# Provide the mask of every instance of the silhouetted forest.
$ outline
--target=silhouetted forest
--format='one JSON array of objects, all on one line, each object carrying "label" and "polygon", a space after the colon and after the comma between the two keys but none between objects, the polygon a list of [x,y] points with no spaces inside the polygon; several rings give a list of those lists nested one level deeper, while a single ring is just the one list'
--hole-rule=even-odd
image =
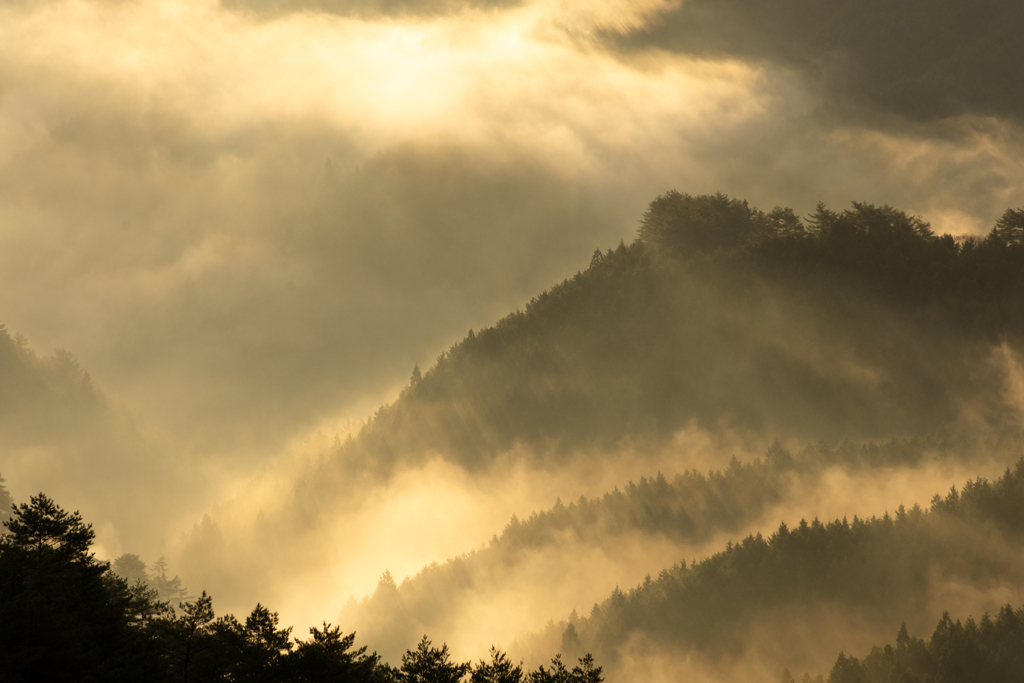
[{"label": "silhouetted forest", "polygon": [[723,195],[691,196],[670,191],[651,203],[633,243],[593,255],[590,266],[488,328],[471,332],[423,372],[417,367],[397,402],[379,408],[357,435],[337,445],[336,452],[298,485],[287,515],[289,529],[314,523],[353,482],[389,476],[397,465],[439,455],[471,470],[489,467],[495,455],[522,445],[531,458],[557,458],[580,452],[606,452],[627,445],[657,449],[686,424],[750,430],[813,442],[918,435],[980,419],[991,429],[1004,429],[1011,413],[1003,398],[1004,377],[992,354],[1002,343],[1017,348],[1024,326],[1023,212],[1009,209],[986,238],[938,236],[921,219],[892,208],[858,203],[839,213],[820,206],[807,220],[782,207],[766,213]]},{"label": "silhouetted forest", "polygon": [[167,560],[162,556],[150,567],[135,553],[125,553],[114,560],[111,566],[113,573],[122,578],[131,586],[140,581],[155,592],[159,600],[173,604],[194,599],[183,586],[181,578],[177,575],[169,577],[167,571]]},{"label": "silhouetted forest", "polygon": [[[395,403],[381,408],[359,431],[298,477],[292,492],[254,522],[259,548],[272,548],[287,563],[287,548],[315,542],[318,525],[334,523],[368,491],[405,466],[439,456],[472,473],[492,468],[509,451],[553,472],[571,459],[613,457],[626,451],[670,453],[680,475],[646,477],[596,498],[580,498],[511,522],[484,547],[426,568],[399,584],[386,572],[372,597],[346,606],[341,621],[359,625],[361,637],[402,665],[393,667],[326,622],[299,641],[261,604],[244,620],[216,615],[209,595],[192,596],[162,557],[149,565],[138,554],[124,553],[108,565],[92,556],[93,529],[42,494],[15,508],[0,547],[0,660],[8,664],[0,681],[57,679],[132,680],[599,681],[603,675],[587,651],[617,672],[631,646],[720,662],[745,656],[756,636],[782,650],[815,647],[794,630],[818,623],[919,624],[944,585],[965,586],[982,593],[1024,582],[1024,458],[994,482],[979,478],[930,501],[878,517],[780,524],[771,535],[753,534],[700,561],[680,562],[519,643],[534,663],[556,651],[580,662],[529,669],[493,649],[490,662],[460,662],[421,635],[445,633],[477,596],[502,587],[533,554],[597,548],[610,555],[636,538],[652,538],[679,550],[760,526],[768,512],[792,500],[795,484],[811,490],[830,469],[881,476],[927,465],[1016,459],[1020,452],[1019,409],[1007,397],[1007,377],[1024,331],[1024,210],[1008,210],[986,238],[938,236],[921,219],[890,208],[857,203],[842,212],[820,207],[804,220],[782,207],[766,213],[723,195],[693,196],[671,192],[651,202],[633,243],[593,255],[590,266],[487,329],[473,332],[412,378]],[[60,420],[16,399],[41,395],[39,405],[105,406],[104,399],[70,357],[38,358],[4,331],[0,338],[0,361],[20,380],[0,389],[5,414]],[[673,435],[692,424],[710,431],[774,435],[809,445],[791,453],[776,442],[760,460],[723,462],[705,474],[691,468],[685,452],[670,452]],[[862,661],[842,656],[831,676],[913,675],[931,681],[953,656],[900,636],[915,655],[881,649]],[[1006,642],[1019,616],[1011,610],[994,621],[945,626],[959,653],[975,650],[997,672],[1012,666],[990,643]],[[219,562],[239,562],[207,518],[179,560],[186,577],[216,574]],[[248,587],[272,580],[268,563],[231,574]],[[10,508],[10,497],[0,480],[0,502]]]},{"label": "silhouetted forest", "polygon": [[[975,585],[1016,584],[1024,579],[1019,546],[1024,530],[1024,458],[997,480],[972,479],[958,492],[954,486],[945,497],[936,494],[927,511],[917,505],[880,518],[801,522],[791,528],[784,523],[768,538],[756,533],[695,564],[678,563],[626,592],[617,590],[587,615],[570,621],[581,643],[608,661],[615,661],[621,645],[638,636],[648,646],[663,646],[678,652],[698,651],[714,657],[742,654],[750,627],[758,620],[773,621],[785,609],[800,606],[828,605],[844,614],[858,613],[876,623],[909,618],[927,609],[930,589],[945,581],[960,581]],[[557,642],[568,623],[553,626],[546,640]],[[786,632],[785,623],[773,624],[777,637]]]},{"label": "silhouetted forest", "polygon": [[[258,604],[244,622],[231,615],[217,617],[207,593],[173,608],[140,578],[133,585],[91,554],[94,533],[78,513],[68,514],[43,494],[13,509],[0,542],[0,655],[3,681],[68,680],[435,681],[600,682],[603,672],[587,654],[570,670],[557,655],[550,666],[528,671],[494,648],[489,662],[455,662],[444,645],[434,648],[426,636],[393,667],[354,645],[355,637],[327,624],[310,630],[309,640],[292,639],[290,628],[280,628],[277,614]],[[771,537],[752,536],[689,568],[684,561],[626,593],[619,591],[584,616],[558,626],[562,652],[580,652],[593,646],[603,657],[616,662],[620,646],[641,631],[645,642],[725,656],[743,651],[744,622],[774,607],[824,603],[867,612],[880,619],[925,609],[928,584],[939,576],[973,582],[1022,580],[1018,546],[1024,531],[1024,461],[993,482],[979,478],[932,500],[928,512],[917,506],[880,519],[801,523],[791,530],[783,523]],[[940,681],[978,680],[972,672],[991,672],[984,680],[1014,680],[1021,667],[1019,641],[1024,631],[1024,611],[1005,607],[996,618],[961,624],[944,615],[929,644],[900,633],[896,647],[876,648],[862,661],[841,654],[828,680],[843,683],[901,680]],[[763,461],[703,477],[692,472],[670,484],[660,476],[599,500],[560,507],[509,527],[495,545],[521,543],[529,528],[538,529],[532,542],[542,542],[545,531],[593,517],[596,505],[645,513],[627,522],[639,529],[671,514],[635,502],[672,499],[671,489],[727,489],[729,480],[748,483],[756,468],[793,468],[796,460],[776,445]],[[126,571],[146,571],[138,556],[124,555],[115,563]],[[159,576],[165,568],[158,562],[149,576]]]},{"label": "silhouetted forest", "polygon": [[96,389],[88,375],[69,352],[60,350],[50,357],[39,357],[30,350],[25,337],[12,335],[0,324],[0,375],[5,379],[0,384],[0,433],[9,447],[14,448],[26,443],[37,444],[40,434],[54,440],[64,437],[80,438],[97,430],[98,426],[110,419],[105,397]]},{"label": "silhouetted forest", "polygon": [[809,446],[794,455],[776,442],[763,457],[743,464],[734,458],[727,468],[703,473],[690,469],[669,479],[660,474],[634,482],[596,498],[583,498],[534,513],[522,520],[515,517],[487,546],[427,567],[399,583],[386,571],[373,595],[345,607],[341,619],[359,625],[366,637],[384,652],[401,651],[422,632],[437,632],[446,628],[481,595],[500,588],[539,552],[578,552],[580,548],[599,548],[611,554],[627,539],[643,535],[660,536],[680,546],[697,544],[724,533],[735,533],[758,523],[770,508],[790,498],[795,482],[812,491],[818,484],[818,475],[836,465],[848,470],[878,470],[883,477],[886,468],[912,468],[928,462],[972,458],[974,446],[940,433],[925,437],[861,444],[846,442],[831,448],[823,444]]},{"label": "silhouetted forest", "polygon": [[1,475],[0,477],[0,523],[6,522],[10,517],[10,511],[14,504],[14,500],[5,485],[6,481]]},{"label": "silhouetted forest", "polygon": [[[1009,683],[1024,680],[1024,608],[1013,609],[1012,605],[1004,605],[993,620],[986,612],[979,621],[969,618],[963,623],[951,619],[948,612],[944,613],[929,641],[910,636],[904,623],[896,636],[895,645],[875,646],[862,661],[841,652],[829,676],[829,683],[889,683],[895,681],[902,683],[966,683],[970,681],[984,681],[988,683]],[[787,671],[783,677],[783,683],[793,680]]]},{"label": "silhouetted forest", "polygon": [[[971,342],[1020,338],[1024,296],[1024,213],[1009,210],[987,239],[936,237],[922,220],[891,208],[860,204],[840,213],[821,207],[804,223],[786,208],[764,213],[723,195],[694,197],[671,192],[655,200],[644,217],[637,242],[594,255],[591,266],[491,327],[474,333],[448,351],[424,374],[417,371],[399,402],[381,409],[346,450],[368,448],[379,462],[433,448],[474,467],[483,455],[518,442],[584,444],[672,431],[691,418],[711,422],[727,417],[744,426],[774,425],[810,436],[868,436],[915,433],[954,418],[964,391],[973,399],[986,399],[986,385],[970,378],[984,350]],[[860,382],[816,357],[813,364],[793,351],[811,347],[817,355],[835,351],[837,356],[876,375],[873,382]]]},{"label": "silhouetted forest", "polygon": [[[280,628],[278,615],[259,603],[243,623],[230,614],[216,617],[210,596],[205,593],[193,601],[179,603],[176,610],[140,579],[131,585],[90,553],[95,534],[78,513],[67,513],[42,493],[28,503],[14,506],[0,543],[0,681],[15,683],[46,681],[263,681],[271,683],[330,681],[418,683],[456,683],[468,677],[474,683],[602,683],[602,670],[588,654],[570,669],[557,655],[549,666],[527,671],[493,647],[490,662],[454,662],[446,645],[435,648],[425,635],[414,650],[407,651],[396,668],[362,648],[354,649],[354,636],[324,622],[323,628],[311,628],[308,641],[291,637],[292,628]],[[133,558],[121,557],[121,567],[130,567]]]},{"label": "silhouetted forest", "polygon": [[[892,439],[905,444],[925,434],[945,434],[948,452],[963,460],[993,457],[980,443],[1017,440],[1017,407],[1007,400],[1008,375],[1021,340],[1024,299],[1024,211],[1008,210],[986,238],[936,235],[923,220],[890,207],[857,203],[840,212],[821,206],[803,220],[784,207],[765,212],[723,195],[691,196],[670,191],[650,204],[634,242],[594,253],[589,266],[486,329],[471,332],[425,369],[417,368],[396,402],[380,408],[355,435],[337,444],[297,479],[293,489],[259,520],[258,538],[274,538],[278,548],[315,542],[317,531],[360,505],[364,492],[384,484],[395,472],[438,456],[469,472],[488,471],[507,453],[553,470],[572,459],[613,459],[624,451],[666,452],[678,431],[694,426],[718,434],[733,432],[808,444]],[[664,519],[612,515],[614,493],[605,507],[575,503],[550,511],[551,531],[523,523],[526,534],[587,534],[584,510],[599,510],[591,538],[614,538],[616,528],[691,541],[739,528],[786,494],[767,469],[751,469],[753,485],[742,493],[738,477],[726,504],[700,509],[701,486],[713,489],[712,478],[669,490],[675,502],[649,501]],[[502,580],[509,568],[500,547],[517,533],[511,529],[487,549],[429,568],[400,586],[386,575],[377,598],[351,608],[373,615],[367,628],[390,643],[411,642],[420,625],[438,623],[472,589]],[[216,519],[196,526],[180,564],[184,572],[210,576],[225,572],[233,557],[224,554]],[[852,456],[846,466],[865,467],[874,456],[895,466],[910,464],[895,446]],[[661,490],[656,477],[635,486]],[[247,566],[246,579],[258,585],[256,569]],[[678,453],[679,472],[687,467],[686,453]]]}]

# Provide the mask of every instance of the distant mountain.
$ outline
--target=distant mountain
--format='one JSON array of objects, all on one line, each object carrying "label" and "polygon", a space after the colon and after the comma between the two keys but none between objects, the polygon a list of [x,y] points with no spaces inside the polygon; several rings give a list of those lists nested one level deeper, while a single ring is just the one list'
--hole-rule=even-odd
[{"label": "distant mountain", "polygon": [[5,447],[9,449],[46,442],[77,440],[85,432],[96,429],[97,423],[109,419],[110,409],[106,398],[69,352],[60,349],[52,356],[38,356],[29,348],[27,338],[13,335],[0,325],[0,405],[0,429]]},{"label": "distant mountain", "polygon": [[785,208],[764,213],[723,195],[693,197],[671,192],[652,203],[634,243],[594,254],[589,268],[539,296],[492,327],[470,333],[423,373],[418,369],[396,403],[383,407],[308,480],[309,486],[336,490],[354,476],[386,476],[397,466],[436,453],[471,470],[487,466],[496,454],[524,445],[537,458],[556,458],[575,451],[613,449],[623,443],[661,444],[683,426],[694,422],[715,429],[735,428],[805,440],[870,439],[921,434],[968,419],[999,429],[1012,414],[1004,402],[1005,378],[993,352],[1003,344],[1018,349],[1024,328],[1024,215],[1010,210],[988,239],[935,236],[925,222],[894,209],[861,204],[839,214],[822,208],[803,222]]},{"label": "distant mountain", "polygon": [[[902,621],[919,628],[934,616],[934,601],[955,598],[969,603],[966,608],[983,611],[989,594],[999,600],[1006,596],[1019,603],[1024,570],[1019,549],[1024,533],[1024,458],[995,482],[978,478],[944,496],[935,495],[929,509],[900,507],[893,516],[823,522],[802,520],[790,527],[783,522],[771,536],[753,535],[692,566],[681,563],[627,591],[616,590],[588,614],[550,625],[541,643],[559,644],[569,626],[580,647],[599,655],[613,667],[624,658],[669,654],[680,659],[695,653],[710,659],[739,658],[753,651],[782,667],[786,659],[804,665],[820,654],[823,642],[832,646],[846,634],[887,633]],[[835,657],[833,649],[824,651],[825,657]]]},{"label": "distant mountain", "polygon": [[[19,502],[42,490],[53,493],[90,516],[99,525],[110,525],[118,531],[120,541],[130,545],[158,542],[150,520],[160,519],[162,506],[170,504],[176,495],[170,492],[181,473],[155,440],[147,436],[133,417],[114,403],[95,383],[70,352],[59,350],[50,356],[35,354],[24,337],[12,334],[0,324],[0,472]],[[138,515],[140,505],[153,514]]]},{"label": "distant mountain", "polygon": [[[424,371],[414,368],[410,382],[393,404],[381,407],[354,436],[336,445],[296,477],[290,492],[267,504],[250,540],[232,537],[237,546],[297,548],[318,544],[318,533],[336,523],[397,472],[439,457],[471,473],[507,466],[507,457],[522,458],[556,476],[562,463],[588,458],[613,462],[624,453],[664,451],[678,431],[695,425],[711,433],[753,435],[769,444],[776,436],[795,443],[863,441],[938,433],[998,434],[1016,431],[1021,409],[1007,392],[1024,329],[1024,212],[1008,211],[987,238],[936,236],[924,221],[892,208],[858,204],[838,213],[821,206],[805,220],[780,207],[766,213],[723,195],[693,196],[671,192],[655,200],[643,217],[637,241],[593,254],[590,266],[484,330],[472,331]],[[179,564],[191,585],[203,586],[204,577],[237,574],[237,552],[226,552],[216,518],[197,526]],[[247,564],[244,579],[257,586],[278,565],[269,557],[258,568]],[[679,453],[676,473],[688,468],[687,453]]]},{"label": "distant mountain", "polygon": [[[793,500],[794,490],[813,491],[822,485],[821,477],[833,468],[885,476],[896,469],[957,462],[974,458],[977,446],[937,434],[930,437],[865,444],[845,443],[833,449],[820,445],[806,448],[794,456],[776,442],[762,458],[744,464],[734,459],[726,468],[705,473],[689,470],[670,478],[657,474],[594,498],[584,498],[535,513],[522,520],[513,517],[509,524],[484,547],[427,567],[399,583],[386,572],[373,595],[347,605],[338,621],[354,628],[386,658],[412,646],[425,633],[451,633],[475,604],[524,581],[539,557],[555,568],[577,553],[595,553],[610,557],[633,540],[659,538],[683,551],[726,534],[741,534],[765,522],[765,516],[782,503],[799,504]],[[560,572],[547,577],[547,589],[555,589],[572,578]],[[988,446],[1002,456],[1015,450],[1013,444]]]}]

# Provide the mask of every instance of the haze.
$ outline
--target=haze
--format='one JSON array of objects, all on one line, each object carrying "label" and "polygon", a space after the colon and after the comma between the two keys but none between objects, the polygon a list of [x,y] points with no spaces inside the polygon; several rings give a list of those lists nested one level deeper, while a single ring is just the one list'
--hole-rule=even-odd
[{"label": "haze", "polygon": [[[412,641],[396,624],[408,615],[467,659],[498,643],[528,658],[556,647],[571,617],[683,559],[700,561],[743,537],[802,519],[882,516],[980,476],[995,480],[1016,460],[1024,411],[1022,348],[1013,299],[945,317],[933,313],[956,295],[902,299],[855,285],[788,280],[713,251],[650,285],[592,286],[601,268],[644,269],[637,228],[655,225],[657,201],[742,201],[782,225],[772,207],[791,207],[795,217],[864,202],[928,222],[922,238],[980,245],[1008,208],[1024,205],[1024,103],[1019,92],[1021,10],[996,4],[841,2],[824,9],[796,0],[768,12],[753,0],[17,0],[0,5],[0,325],[0,472],[16,502],[42,491],[95,526],[100,560],[137,553],[149,564],[163,556],[193,596],[208,589],[220,611],[243,613],[262,600],[299,633],[327,619],[362,634],[395,664]],[[687,536],[656,528],[568,533],[499,561],[492,550],[510,521],[651,477],[721,470],[764,457],[774,444],[804,458],[767,499]],[[862,653],[899,627],[860,612],[815,641],[812,625],[772,642],[752,623],[749,650],[725,664],[636,639],[613,673],[659,677],[683,660],[696,674],[728,680],[777,680],[781,661],[826,673],[839,649]],[[924,630],[946,609],[979,612],[1024,600],[1009,578],[1022,568],[1001,537],[984,547],[1014,569],[976,586],[952,569],[933,581],[905,622]],[[446,571],[462,557],[473,584],[451,589],[452,608],[381,608],[389,574],[412,606],[420,571]],[[540,332],[505,355],[472,349],[497,322],[503,340]],[[421,379],[443,385],[441,408],[416,393]],[[868,459],[810,455],[857,443]],[[554,286],[585,271],[562,287],[590,292],[556,303]],[[872,447],[898,454],[871,462]]]}]

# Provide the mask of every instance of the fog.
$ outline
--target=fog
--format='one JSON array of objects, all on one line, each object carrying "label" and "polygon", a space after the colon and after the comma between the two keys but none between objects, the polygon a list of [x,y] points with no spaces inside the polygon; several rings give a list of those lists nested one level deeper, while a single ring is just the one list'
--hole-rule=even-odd
[{"label": "fog", "polygon": [[[558,651],[566,620],[680,562],[700,561],[758,531],[768,538],[782,521],[880,517],[981,476],[993,480],[1017,462],[1024,409],[1023,342],[1012,295],[943,314],[947,302],[894,300],[864,284],[780,277],[744,251],[698,255],[680,266],[635,240],[649,203],[666,192],[723,193],[765,210],[782,205],[805,217],[821,202],[838,212],[856,202],[896,206],[967,246],[979,245],[1006,209],[1024,204],[1024,110],[1013,79],[1020,11],[1002,5],[843,3],[813,9],[791,1],[770,14],[746,0],[583,0],[20,0],[0,6],[0,324],[0,471],[17,502],[42,491],[95,525],[100,560],[138,552],[148,564],[164,556],[193,596],[209,590],[219,615],[268,604],[298,634],[327,619],[357,633],[394,663],[426,631],[462,658],[480,658],[495,643],[536,664]],[[560,529],[550,542],[499,552],[498,539],[517,521],[655,478],[718,471],[764,459],[775,443],[805,463],[764,485],[756,504],[736,493],[689,532],[632,527],[611,513],[590,534]],[[868,611],[830,617],[834,605],[789,605],[794,630],[778,642],[752,618],[747,649],[729,661],[709,661],[633,634],[608,670],[618,676],[675,677],[683,666],[710,680],[778,680],[780,662],[826,674],[839,650],[865,652],[899,628]],[[988,582],[942,576],[905,621],[925,637],[944,609],[972,615],[1024,600],[1005,577]],[[468,583],[450,580],[449,604],[427,610],[423,587],[461,561]],[[386,571],[415,619],[384,608],[380,581]],[[1006,576],[1019,576],[1019,561],[1001,536],[976,552],[1005,558]]]},{"label": "fog", "polygon": [[832,122],[818,112],[822,101],[783,67],[654,51],[625,55],[602,50],[592,37],[598,28],[641,26],[661,5],[537,3],[399,17],[320,14],[315,4],[272,18],[206,3],[44,3],[12,3],[3,8],[2,184],[3,320],[41,350],[69,348],[114,395],[125,398],[137,412],[213,457],[263,461],[320,418],[346,415],[357,402],[405,379],[413,363],[425,364],[467,329],[486,324],[585,263],[588,252],[631,236],[643,206],[668,187],[734,193],[760,205],[784,204],[808,212],[819,199],[838,206],[862,197],[923,213],[941,230],[981,233],[1014,198],[1021,174],[1017,124],[1000,119],[948,120],[934,127],[893,131]]},{"label": "fog", "polygon": [[[854,471],[837,466],[812,475],[792,475],[782,489],[785,499],[742,521],[736,529],[711,531],[709,535],[687,541],[667,532],[612,533],[606,538],[580,537],[579,531],[559,531],[550,543],[522,549],[509,557],[482,549],[475,555],[462,555],[472,547],[447,552],[448,563],[459,562],[444,575],[417,587],[411,580],[415,574],[398,563],[398,570],[388,567],[400,591],[391,598],[386,588],[376,587],[375,599],[360,607],[351,602],[341,613],[341,623],[351,623],[383,656],[395,659],[424,633],[442,634],[457,656],[466,659],[483,656],[491,644],[499,644],[537,664],[546,663],[545,654],[563,649],[560,639],[570,613],[588,614],[592,606],[604,600],[617,587],[626,591],[675,563],[699,561],[752,533],[770,534],[783,520],[793,525],[801,519],[835,519],[893,514],[900,505],[926,504],[934,494],[947,492],[951,484],[980,474],[995,478],[1006,466],[1000,461],[974,462],[936,461],[915,468]],[[828,637],[798,647],[799,638],[752,632],[747,639],[751,659],[771,662],[773,679],[785,665],[831,665],[839,649],[852,647],[851,634],[870,645],[870,639],[890,636],[891,624],[871,624],[866,617],[859,630],[840,619]],[[1008,583],[981,587],[966,581],[955,584],[938,579],[926,610],[903,617],[911,626],[928,629],[944,608],[996,612],[1002,604],[1020,602],[1024,595]],[[819,630],[836,616],[804,614],[807,631]],[[556,640],[534,642],[536,632],[554,619]],[[686,460],[678,454],[663,472],[671,480]],[[442,572],[446,570],[441,554],[434,554]],[[491,510],[482,504],[474,508],[477,514]],[[459,495],[446,492],[445,498],[459,500]],[[790,659],[772,660],[781,652]]]}]

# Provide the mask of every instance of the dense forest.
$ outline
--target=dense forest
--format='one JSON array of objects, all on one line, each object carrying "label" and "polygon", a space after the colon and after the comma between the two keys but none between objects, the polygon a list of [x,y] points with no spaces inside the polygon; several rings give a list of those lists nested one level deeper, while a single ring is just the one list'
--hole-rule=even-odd
[{"label": "dense forest", "polygon": [[397,463],[437,452],[467,467],[486,467],[495,454],[525,443],[539,456],[590,447],[612,447],[629,440],[658,443],[689,421],[774,430],[805,439],[873,438],[926,432],[959,418],[965,403],[977,404],[994,425],[1001,422],[998,373],[984,373],[993,341],[1017,340],[1024,324],[1021,308],[1024,214],[1009,209],[986,239],[938,236],[920,219],[891,208],[860,204],[839,213],[821,207],[804,222],[782,207],[765,213],[722,195],[696,197],[670,192],[650,204],[636,242],[593,255],[590,266],[490,327],[470,333],[423,372],[415,368],[408,387],[394,404],[383,407],[318,471],[310,475],[303,499],[357,478],[391,472]]},{"label": "dense forest", "polygon": [[[647,648],[700,653],[712,659],[741,656],[760,627],[771,623],[772,638],[792,650],[800,646],[806,621],[886,623],[920,617],[929,610],[931,598],[946,584],[969,584],[977,586],[1019,585],[1024,576],[1019,549],[1024,526],[1024,459],[993,483],[979,478],[941,496],[936,493],[927,510],[915,505],[881,517],[823,522],[801,520],[791,528],[784,522],[770,536],[752,535],[695,564],[678,563],[628,591],[617,591],[586,614],[551,626],[544,642],[560,643],[571,626],[574,640],[613,664],[622,653],[622,645],[638,639]],[[794,613],[794,608],[802,608],[803,624],[786,623],[780,616]],[[835,614],[813,614],[816,606],[828,606]]]},{"label": "dense forest", "polygon": [[[307,542],[402,470],[438,457],[468,472],[487,472],[509,454],[550,469],[577,458],[609,463],[625,451],[666,452],[679,430],[693,426],[715,433],[747,434],[768,445],[776,436],[799,444],[908,437],[940,431],[997,438],[1016,429],[1019,406],[1007,401],[1008,369],[1021,342],[1024,277],[1023,212],[1009,209],[986,238],[936,235],[922,219],[889,207],[858,203],[841,212],[820,207],[806,220],[781,207],[765,212],[723,195],[694,196],[671,192],[654,200],[642,218],[637,241],[594,254],[588,267],[487,328],[471,332],[424,370],[415,367],[408,385],[394,403],[381,407],[356,433],[324,452],[265,513],[257,535],[285,544]],[[221,534],[214,519],[196,527],[181,567],[201,577],[223,574],[231,560],[218,553]]]},{"label": "dense forest", "polygon": [[[830,683],[888,683],[895,681],[910,683],[926,683],[972,681],[984,681],[992,683],[1009,683],[1024,679],[1024,607],[1016,609],[1006,604],[998,612],[994,621],[986,612],[979,621],[969,618],[963,623],[951,619],[948,612],[944,613],[929,642],[910,636],[904,623],[896,637],[895,646],[888,644],[881,648],[876,646],[862,661],[841,652],[828,678]],[[782,679],[792,679],[787,669]]]},{"label": "dense forest", "polygon": [[637,242],[594,255],[590,267],[488,328],[470,333],[423,373],[415,369],[409,387],[395,404],[381,408],[319,476],[369,461],[384,472],[398,460],[438,451],[468,467],[484,467],[491,456],[518,443],[529,443],[538,453],[665,437],[693,418],[711,424],[724,419],[737,426],[776,429],[811,440],[918,434],[957,419],[964,402],[979,402],[995,425],[1001,416],[992,375],[978,376],[993,342],[1020,340],[1024,314],[1024,212],[1009,209],[986,239],[938,236],[920,219],[891,208],[860,204],[838,213],[821,206],[805,222],[781,207],[767,214],[723,195],[693,197],[671,192],[654,201],[645,215]]},{"label": "dense forest", "polygon": [[[1020,411],[1012,392],[1017,352],[1024,336],[1024,210],[1007,210],[987,237],[937,236],[923,220],[887,206],[856,203],[841,212],[821,206],[804,220],[785,207],[764,212],[723,195],[695,196],[671,192],[652,201],[634,242],[594,253],[588,268],[532,300],[527,306],[452,346],[357,431],[299,470],[286,493],[260,508],[249,533],[227,540],[210,516],[195,527],[175,561],[195,596],[162,557],[150,566],[132,551],[104,563],[92,555],[93,529],[42,494],[16,507],[0,481],[0,505],[11,510],[0,546],[1,681],[48,680],[459,681],[595,681],[636,677],[637,661],[684,661],[714,668],[750,658],[776,673],[832,666],[829,681],[963,680],[964,661],[1010,677],[1020,663],[1005,653],[1018,635],[1021,613],[1005,607],[994,621],[942,622],[928,645],[900,631],[896,647],[875,648],[863,660],[836,654],[877,642],[902,622],[917,632],[941,610],[976,612],[1023,597],[1024,472]],[[362,638],[326,623],[297,640],[262,603],[244,620],[214,613],[210,583],[251,595],[289,569],[292,551],[321,542],[323,529],[354,524],[361,504],[401,472],[437,457],[473,478],[522,460],[543,476],[558,477],[573,463],[615,462],[631,453],[659,453],[668,466],[600,495],[582,496],[512,519],[489,543],[426,566],[399,582],[386,569],[373,595],[324,607]],[[517,589],[532,562],[556,572],[573,552],[601,558],[632,551],[644,562],[644,543],[677,552],[674,566],[652,565],[641,584],[603,594],[593,607],[544,625],[474,664],[432,644],[424,634],[450,642],[480,596]],[[837,472],[881,481],[897,472],[988,472],[992,462],[1011,465],[996,479],[977,477],[932,499],[826,521],[791,513]],[[0,359],[40,405],[118,415],[69,355],[40,358],[3,330]],[[674,436],[692,427],[773,444],[761,457],[740,461],[722,448],[709,471],[698,471]],[[55,420],[75,439],[74,421],[20,402],[2,392],[10,436],[30,419]],[[116,440],[132,429],[117,421]]]},{"label": "dense forest", "polygon": [[39,357],[29,349],[27,339],[19,335],[13,335],[0,324],[0,374],[5,380],[0,384],[0,431],[9,447],[15,448],[25,443],[35,443],[41,434],[47,434],[52,440],[65,439],[84,440],[90,434],[102,429],[103,422],[108,420],[106,398],[96,387],[90,377],[69,352],[60,350],[50,357]]},{"label": "dense forest", "polygon": [[[646,648],[690,649],[718,659],[740,654],[751,624],[795,605],[834,604],[884,622],[928,609],[928,588],[937,580],[1019,583],[1023,578],[1018,544],[1024,529],[1024,457],[996,481],[973,480],[943,496],[936,494],[926,512],[917,505],[877,519],[783,524],[768,539],[756,534],[690,567],[684,561],[626,593],[618,591],[585,616],[552,626],[557,654],[549,666],[529,670],[493,648],[490,661],[458,662],[423,636],[394,668],[363,648],[354,649],[355,636],[330,625],[311,629],[308,641],[291,638],[291,628],[280,628],[277,614],[258,604],[244,622],[231,615],[217,617],[208,594],[179,603],[175,611],[153,586],[161,575],[152,572],[129,584],[130,573],[145,567],[136,556],[123,555],[112,565],[98,561],[89,550],[95,534],[78,513],[68,514],[43,494],[13,509],[0,544],[0,610],[5,616],[0,655],[5,664],[1,680],[448,681],[599,682],[603,672],[584,651],[592,648],[614,666],[639,630]],[[663,527],[667,533],[685,533],[693,524],[685,508],[671,512],[671,503],[690,505],[691,512],[719,504],[728,510],[729,496],[751,488],[757,475],[799,467],[800,461],[776,445],[763,460],[707,476],[691,473],[670,483],[660,476],[596,500],[561,506],[509,526],[493,546],[514,557],[516,545],[548,543],[554,529],[574,528],[585,535],[614,520],[633,528]],[[1013,680],[1021,665],[1019,645],[1024,613],[1005,607],[996,618],[961,624],[944,615],[929,645],[908,636],[904,625],[894,647],[876,648],[862,661],[841,654],[828,680],[841,683],[869,683],[894,680],[962,681],[981,670],[993,673],[987,680]],[[804,463],[880,450],[846,448],[847,453],[802,453]],[[579,655],[579,665],[568,668],[562,659]],[[660,498],[663,509],[649,505]]]},{"label": "dense forest", "polygon": [[[794,455],[776,442],[763,457],[744,464],[733,458],[728,467],[704,473],[689,469],[669,479],[661,474],[629,483],[594,499],[586,497],[534,513],[521,520],[516,517],[484,547],[427,567],[399,583],[386,571],[373,595],[350,603],[339,618],[346,623],[359,623],[362,632],[383,652],[399,652],[421,632],[441,632],[455,622],[472,601],[510,581],[537,555],[596,548],[611,554],[627,540],[641,536],[658,536],[683,550],[725,534],[736,534],[760,523],[773,507],[791,498],[796,483],[812,490],[821,485],[820,476],[831,468],[884,472],[923,466],[925,462],[971,461],[976,446],[939,433],[926,437],[857,444],[846,442],[831,448],[823,444],[810,445]],[[1021,444],[1016,440],[1006,444],[989,444],[990,449],[1011,459]]]},{"label": "dense forest", "polygon": [[45,681],[262,681],[275,683],[323,681],[421,683],[454,683],[468,676],[476,683],[602,683],[602,670],[588,654],[580,658],[578,666],[566,665],[557,654],[549,666],[526,671],[495,648],[490,661],[466,662],[454,661],[445,645],[435,648],[425,635],[414,650],[405,652],[398,667],[392,667],[363,647],[354,649],[355,636],[324,622],[322,628],[311,628],[309,640],[292,639],[291,628],[280,628],[278,614],[258,603],[244,622],[229,614],[217,618],[207,593],[174,608],[142,580],[131,584],[90,552],[95,533],[78,513],[68,513],[42,493],[14,509],[0,542],[0,681],[18,683]]}]

